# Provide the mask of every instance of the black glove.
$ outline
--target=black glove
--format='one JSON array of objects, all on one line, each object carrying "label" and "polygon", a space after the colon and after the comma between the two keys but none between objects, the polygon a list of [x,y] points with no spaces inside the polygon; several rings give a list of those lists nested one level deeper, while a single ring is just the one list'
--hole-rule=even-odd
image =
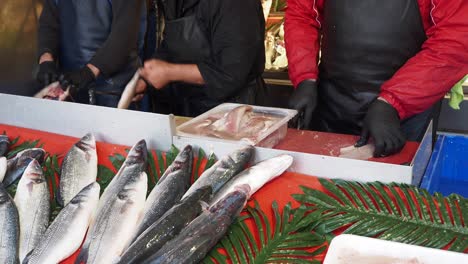
[{"label": "black glove", "polygon": [[370,136],[373,136],[375,147],[374,157],[378,157],[387,156],[399,152],[404,146],[406,141],[403,133],[400,127],[400,120],[397,111],[389,104],[380,100],[375,100],[370,106],[364,120],[362,134],[361,132],[361,137],[355,146],[360,147],[366,144]]},{"label": "black glove", "polygon": [[46,61],[39,64],[39,70],[36,77],[37,81],[44,87],[58,80],[59,75],[60,75],[59,71],[55,62],[51,61]]},{"label": "black glove", "polygon": [[70,87],[70,93],[72,97],[75,97],[79,91],[84,90],[89,90],[90,85],[95,82],[96,78],[94,74],[89,67],[86,66],[78,70],[70,72],[64,74],[59,77],[60,84],[62,85],[63,89]]},{"label": "black glove", "polygon": [[312,119],[313,112],[315,111],[317,104],[317,99],[318,95],[317,88],[317,82],[313,80],[303,80],[298,86],[292,95],[289,101],[289,106],[290,108],[298,110],[301,116],[303,117],[298,120],[303,124],[299,124],[298,127],[299,129],[303,128],[308,129],[310,126]]}]

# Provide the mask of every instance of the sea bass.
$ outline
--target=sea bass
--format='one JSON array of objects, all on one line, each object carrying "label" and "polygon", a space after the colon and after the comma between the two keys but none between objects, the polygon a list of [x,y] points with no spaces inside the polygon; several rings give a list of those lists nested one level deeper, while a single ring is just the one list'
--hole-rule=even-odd
[{"label": "sea bass", "polygon": [[0,263],[5,264],[15,264],[19,262],[18,257],[19,229],[19,221],[18,212],[12,198],[11,198],[1,183],[0,186],[0,227],[1,231],[0,236]]},{"label": "sea bass", "polygon": [[7,161],[6,157],[0,157],[0,182],[2,182],[6,173],[7,169]]},{"label": "sea bass", "polygon": [[211,186],[213,194],[214,196],[223,186],[223,185],[244,169],[249,161],[250,161],[254,153],[254,146],[245,146],[224,157],[220,160],[216,162],[213,166],[204,172],[200,177],[189,189],[185,194],[183,198],[187,197],[190,193],[201,187],[206,186]]},{"label": "sea bass", "polygon": [[72,255],[80,246],[86,234],[92,215],[95,211],[99,200],[100,187],[98,183],[94,182],[83,189],[62,209],[40,240],[37,247],[29,253],[22,264],[35,264],[58,263]]},{"label": "sea bass", "polygon": [[122,255],[119,264],[137,264],[148,258],[162,247],[166,243],[179,234],[181,230],[185,227],[202,212],[204,204],[210,199],[211,193],[211,186],[205,186],[193,192],[173,207],[141,234]]},{"label": "sea bass", "polygon": [[33,159],[37,160],[41,165],[44,161],[45,156],[46,152],[40,148],[30,148],[32,149],[27,149],[20,152],[14,157],[7,161],[7,171],[3,180],[3,184],[6,188],[9,186],[22,176],[25,170]]},{"label": "sea bass", "polygon": [[138,237],[143,232],[152,224],[177,203],[188,189],[190,185],[193,159],[192,148],[189,144],[179,153],[174,161],[167,169],[157,184],[148,196],[145,206],[143,218],[135,234],[134,238]]},{"label": "sea bass", "polygon": [[160,264],[163,263],[176,263],[180,264],[193,263],[197,263],[203,259],[206,255],[226,233],[229,227],[240,213],[246,203],[250,191],[247,185],[237,186],[235,191],[228,194],[215,204],[205,211],[188,225],[178,236],[164,245],[160,250],[142,263]]},{"label": "sea bass", "polygon": [[37,246],[40,239],[45,232],[49,224],[50,208],[50,195],[46,179],[41,166],[36,160],[33,160],[26,169],[18,184],[17,190],[14,199],[14,201],[18,209],[20,225],[19,248],[19,258],[21,262],[29,252]]},{"label": "sea bass", "polygon": [[142,216],[147,192],[147,176],[144,171],[146,167],[147,153],[146,145],[145,141],[140,141],[130,151],[126,160],[119,171],[105,190],[99,202],[96,215],[92,221],[89,231],[81,251],[75,263],[86,263],[90,264],[95,263],[103,264],[116,262],[125,249],[131,241]]},{"label": "sea bass", "polygon": [[88,133],[75,144],[69,151],[65,157],[62,164],[58,197],[58,202],[63,206],[67,205],[73,197],[85,187],[96,181],[97,173],[97,159],[96,144],[94,136],[90,133]]},{"label": "sea bass", "polygon": [[219,201],[222,197],[235,190],[235,188],[242,185],[247,184],[250,188],[249,198],[267,183],[272,180],[279,176],[287,169],[292,165],[293,159],[290,155],[279,155],[279,156],[260,162],[249,168],[237,175],[227,183],[223,187],[216,195],[209,204],[214,204]]},{"label": "sea bass", "polygon": [[2,157],[6,155],[9,147],[10,142],[7,135],[0,135],[0,157]]}]

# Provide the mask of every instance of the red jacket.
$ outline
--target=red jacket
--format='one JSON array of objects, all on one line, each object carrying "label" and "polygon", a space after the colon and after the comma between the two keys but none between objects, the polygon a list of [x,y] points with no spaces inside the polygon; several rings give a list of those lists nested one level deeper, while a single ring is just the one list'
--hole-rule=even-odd
[{"label": "red jacket", "polygon": [[[395,73],[393,77],[382,85],[380,96],[387,100],[398,112],[402,120],[426,110],[443,97],[453,86],[457,82],[468,73],[468,0],[418,0],[418,2],[425,31],[428,38],[423,45],[421,51],[408,61]],[[318,56],[320,47],[319,43],[323,8],[326,0],[289,0],[285,18],[285,35],[287,54],[289,62],[289,75],[295,87],[305,79],[318,79]]]}]

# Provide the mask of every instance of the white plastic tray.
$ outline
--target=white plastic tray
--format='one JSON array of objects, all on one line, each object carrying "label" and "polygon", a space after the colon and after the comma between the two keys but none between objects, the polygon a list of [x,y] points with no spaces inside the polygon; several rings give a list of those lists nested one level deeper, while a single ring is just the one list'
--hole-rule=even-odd
[{"label": "white plastic tray", "polygon": [[[270,148],[277,144],[286,135],[287,125],[289,121],[297,115],[297,111],[295,110],[278,108],[255,106],[251,105],[255,113],[263,113],[271,115],[279,116],[282,118],[266,131],[258,136],[254,141],[254,145]],[[215,137],[197,135],[181,131],[181,130],[205,119],[212,115],[222,112],[229,111],[243,104],[228,103],[224,103],[181,125],[176,128],[177,136],[206,139],[208,140],[235,143],[242,143],[246,141],[240,140],[241,141],[223,139]],[[271,136],[275,136],[277,133],[278,139],[271,139]],[[262,143],[266,138],[268,142]]]},{"label": "white plastic tray", "polygon": [[[389,263],[384,261],[385,257],[395,258],[407,260],[416,259],[422,264],[457,264],[468,263],[468,254],[459,253],[448,251],[400,243],[352,235],[343,234],[334,238],[331,243],[323,264],[361,264],[363,260],[356,262],[351,262],[356,256],[361,257],[375,257],[376,262],[364,262],[367,264],[384,264]],[[406,263],[404,262],[390,262],[391,263]]]}]

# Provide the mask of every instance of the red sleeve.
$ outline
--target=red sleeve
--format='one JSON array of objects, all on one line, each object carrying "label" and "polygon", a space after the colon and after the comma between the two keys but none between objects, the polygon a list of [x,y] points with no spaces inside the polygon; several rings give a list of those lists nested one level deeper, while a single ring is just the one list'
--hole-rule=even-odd
[{"label": "red sleeve", "polygon": [[426,31],[428,38],[423,45],[421,51],[407,62],[404,66],[397,71],[393,77],[382,85],[381,96],[397,109],[401,119],[405,119],[422,112],[429,108],[436,102],[442,98],[453,86],[457,82],[468,73],[468,0],[432,0],[432,7],[431,14],[432,26]]},{"label": "red sleeve", "polygon": [[289,0],[285,16],[285,38],[288,61],[289,69],[289,76],[295,87],[304,80],[309,79],[317,79],[318,73],[318,58],[320,46],[319,42],[321,33],[320,31],[321,25],[321,15],[324,0]]}]

